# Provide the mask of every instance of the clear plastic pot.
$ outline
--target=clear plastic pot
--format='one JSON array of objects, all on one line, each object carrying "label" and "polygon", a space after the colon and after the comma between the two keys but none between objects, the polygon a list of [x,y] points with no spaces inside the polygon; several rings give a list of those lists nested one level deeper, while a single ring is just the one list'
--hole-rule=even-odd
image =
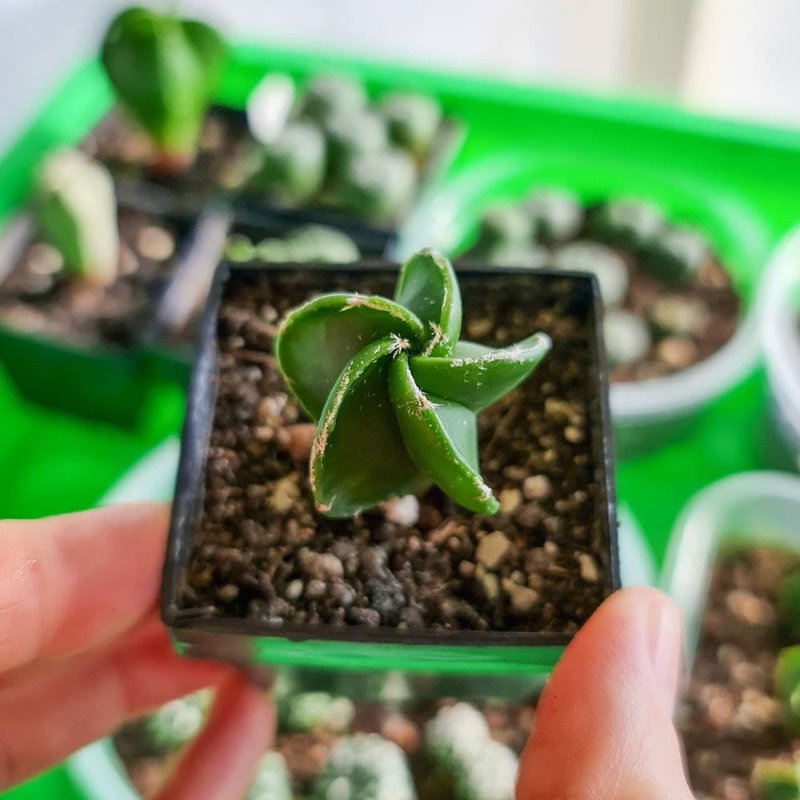
[{"label": "clear plastic pot", "polygon": [[770,414],[772,422],[771,438],[776,446],[772,454],[787,459],[795,469],[800,468],[800,228],[785,238],[771,259],[764,277],[758,303],[760,341],[763,349],[771,398]]},{"label": "clear plastic pot", "polygon": [[735,335],[720,350],[698,364],[671,375],[646,381],[612,385],[610,395],[617,458],[640,455],[672,440],[708,405],[729,391],[754,370],[758,359],[758,340],[753,298],[761,269],[769,254],[769,234],[761,214],[727,185],[684,171],[669,171],[655,163],[635,163],[622,152],[602,158],[563,146],[532,156],[529,150],[488,157],[453,176],[427,206],[418,208],[402,232],[397,251],[400,259],[423,244],[436,246],[453,255],[461,254],[473,244],[482,212],[494,203],[521,200],[536,186],[564,186],[588,202],[616,196],[638,196],[657,203],[670,219],[696,227],[709,239],[722,262],[731,273],[743,301],[744,317]]},{"label": "clear plastic pot", "polygon": [[702,617],[712,569],[721,550],[758,545],[770,545],[800,551],[800,478],[787,473],[772,471],[757,471],[733,475],[712,484],[697,494],[687,505],[675,524],[663,574],[662,587],[676,601],[684,616],[687,659],[691,662],[697,647]]}]

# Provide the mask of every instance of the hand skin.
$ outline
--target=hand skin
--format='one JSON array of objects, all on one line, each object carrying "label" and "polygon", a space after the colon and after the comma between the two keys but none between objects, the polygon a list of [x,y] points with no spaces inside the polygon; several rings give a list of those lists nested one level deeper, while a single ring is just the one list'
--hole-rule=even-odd
[{"label": "hand skin", "polygon": [[231,667],[180,658],[174,652],[155,611],[169,514],[164,506],[138,504],[28,522],[0,522],[0,791],[59,761],[79,747],[113,731],[123,720],[205,686],[217,686],[216,700],[207,723],[156,800],[239,800],[245,793],[259,760],[272,741],[275,719],[262,691],[250,685]]},{"label": "hand skin", "polygon": [[650,588],[632,588],[617,592],[602,605],[571,642],[539,700],[533,732],[522,755],[516,800],[694,800],[685,778],[679,741],[672,719],[681,671],[682,628],[678,610],[664,594]]},{"label": "hand skin", "polygon": [[[156,800],[238,800],[244,795],[259,759],[273,739],[275,720],[263,692],[247,683],[234,669],[222,665],[183,659],[175,655],[155,612],[167,529],[167,508],[141,503],[28,522],[0,522],[0,789],[8,787],[63,759],[80,746],[109,733],[124,720],[207,685],[217,686],[217,697],[208,722]],[[672,714],[680,674],[681,626],[677,608],[660,592],[644,588],[619,591],[603,604],[566,650],[539,702],[534,730],[521,760],[517,800],[693,800],[685,780]]]}]

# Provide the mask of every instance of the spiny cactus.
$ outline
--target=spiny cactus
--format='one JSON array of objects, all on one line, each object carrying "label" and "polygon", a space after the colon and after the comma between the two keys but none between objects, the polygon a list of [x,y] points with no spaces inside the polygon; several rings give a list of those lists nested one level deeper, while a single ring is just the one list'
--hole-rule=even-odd
[{"label": "spiny cactus", "polygon": [[284,757],[276,752],[269,752],[264,755],[259,763],[255,776],[244,800],[292,800],[293,796],[291,777]]},{"label": "spiny cactus", "polygon": [[211,694],[209,690],[203,690],[190,695],[172,700],[159,708],[145,719],[145,727],[148,735],[159,752],[172,752],[180,748],[196,736],[202,727],[211,701]]},{"label": "spiny cactus", "polygon": [[119,254],[119,243],[115,192],[111,175],[102,165],[77,150],[58,150],[46,157],[39,170],[37,178],[37,199],[35,206],[37,224],[42,236],[60,252],[66,270],[88,281],[102,285],[112,282],[118,274]]},{"label": "spiny cactus", "polygon": [[798,769],[797,764],[774,760],[760,759],[755,764],[752,775],[752,782],[761,800],[796,800],[800,795],[800,784],[798,780]]},{"label": "spiny cactus", "polygon": [[133,6],[119,14],[112,22],[104,38],[101,54],[102,62],[120,103],[131,116],[153,139],[159,151],[160,165],[166,171],[181,169],[193,159],[201,127],[222,62],[224,48],[222,40],[213,28],[197,20],[183,20],[171,13],[161,13]]},{"label": "spiny cactus", "polygon": [[426,727],[426,739],[428,751],[438,767],[452,776],[457,800],[513,800],[518,764],[517,755],[507,746],[492,739],[484,716],[474,707],[466,703],[459,703],[453,706],[441,709]]},{"label": "spiny cactus", "polygon": [[341,293],[322,295],[294,309],[284,320],[274,346],[278,364],[288,384],[307,413],[318,422],[310,463],[311,486],[319,511],[334,517],[348,517],[391,497],[408,494],[432,482],[470,511],[489,514],[497,512],[498,502],[479,474],[476,414],[514,388],[529,375],[551,347],[550,339],[541,332],[507,348],[495,349],[459,340],[462,315],[460,291],[453,268],[443,256],[426,248],[410,258],[401,268],[394,299]]},{"label": "spiny cactus", "polygon": [[398,746],[376,734],[361,734],[341,740],[332,750],[324,767],[317,779],[311,796],[312,800],[415,800],[416,795],[411,776],[404,753]]}]

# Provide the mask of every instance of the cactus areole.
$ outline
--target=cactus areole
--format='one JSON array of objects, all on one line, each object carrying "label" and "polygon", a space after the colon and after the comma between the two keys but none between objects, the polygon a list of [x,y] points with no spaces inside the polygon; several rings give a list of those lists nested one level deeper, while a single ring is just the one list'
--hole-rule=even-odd
[{"label": "cactus areole", "polygon": [[318,423],[310,460],[310,482],[319,511],[331,517],[350,517],[393,496],[414,493],[433,482],[462,507],[477,513],[494,514],[499,504],[480,474],[478,460],[477,414],[526,379],[552,346],[548,336],[539,332],[509,347],[498,349],[459,340],[462,315],[460,290],[452,265],[441,255],[427,248],[412,256],[400,269],[394,299],[356,294],[325,294],[300,305],[286,316],[274,346],[280,370],[305,411]]},{"label": "cactus areole", "polygon": [[224,42],[213,28],[197,20],[184,20],[170,13],[160,13],[136,6],[121,12],[112,22],[102,43],[101,60],[121,106],[152,138],[158,150],[159,166],[165,171],[175,171],[187,166],[193,160],[201,128],[221,66],[224,53]]}]

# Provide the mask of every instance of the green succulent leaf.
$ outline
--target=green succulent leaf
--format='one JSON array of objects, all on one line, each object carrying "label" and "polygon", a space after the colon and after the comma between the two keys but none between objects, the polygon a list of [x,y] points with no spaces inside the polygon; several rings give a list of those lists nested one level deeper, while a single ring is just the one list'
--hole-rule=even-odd
[{"label": "green succulent leaf", "polygon": [[163,14],[137,7],[124,11],[113,20],[105,36],[101,52],[101,60],[121,104],[128,112],[152,137],[163,154],[175,157],[190,157],[194,152],[204,116],[224,54],[224,43],[214,29],[198,21],[185,21],[171,14]]},{"label": "green succulent leaf", "polygon": [[420,472],[406,450],[389,394],[389,377],[391,368],[401,349],[408,345],[395,335],[367,345],[344,368],[331,391],[320,418],[311,456],[310,471],[312,489],[319,510],[330,517],[349,517],[390,497],[409,493],[420,484]]},{"label": "green succulent leaf", "polygon": [[434,356],[451,354],[460,334],[462,315],[461,297],[456,276],[451,264],[446,258],[432,249],[426,248],[413,255],[401,268],[395,293],[395,301],[413,312],[429,329],[429,339],[423,354]]},{"label": "green succulent leaf", "polygon": [[783,701],[785,721],[788,727],[794,731],[800,730],[800,645],[784,648],[779,654],[775,669],[774,679],[776,695]]},{"label": "green succulent leaf", "polygon": [[442,399],[428,396],[417,386],[411,371],[407,354],[401,352],[391,365],[389,373],[389,390],[406,449],[421,471],[459,504],[474,512],[492,514],[498,510],[498,504],[490,489],[483,481],[478,470],[477,429],[475,414],[464,406]]},{"label": "green succulent leaf", "polygon": [[396,303],[383,297],[337,293],[318,297],[296,308],[285,319],[275,343],[275,354],[280,368],[305,411],[314,419],[319,419],[333,387],[348,362],[367,345],[393,335],[419,346],[425,335],[424,325],[414,314]]},{"label": "green succulent leaf", "polygon": [[752,774],[752,782],[758,792],[758,796],[764,800],[797,800],[800,796],[800,785],[798,781],[798,765],[794,763],[767,759],[757,759]]},{"label": "green succulent leaf", "polygon": [[410,360],[411,373],[418,386],[427,394],[434,395],[462,405],[475,412],[482,410],[513,389],[529,375],[551,348],[551,341],[547,335],[538,333],[518,343],[502,349],[491,349],[476,345],[472,355],[455,355],[451,357],[414,356]]}]

